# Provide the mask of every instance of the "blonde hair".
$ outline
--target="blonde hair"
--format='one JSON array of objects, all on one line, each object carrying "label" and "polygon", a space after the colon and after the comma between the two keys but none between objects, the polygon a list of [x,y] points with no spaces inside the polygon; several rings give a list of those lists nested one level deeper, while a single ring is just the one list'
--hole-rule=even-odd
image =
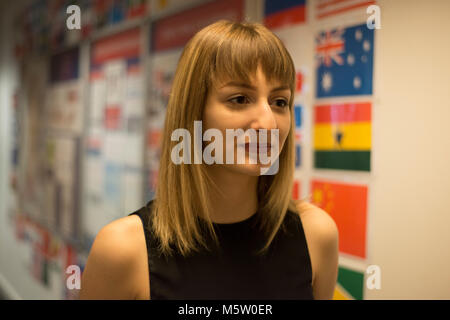
[{"label": "blonde hair", "polygon": [[186,128],[193,136],[195,120],[201,120],[208,93],[216,81],[224,79],[239,79],[249,82],[249,76],[255,73],[259,64],[268,81],[277,80],[290,87],[291,93],[289,104],[291,115],[291,123],[289,133],[279,156],[279,169],[277,175],[264,175],[258,177],[258,209],[261,217],[259,226],[267,241],[257,253],[264,254],[281,226],[287,210],[296,211],[296,204],[292,198],[292,188],[294,169],[294,126],[293,105],[296,80],[294,64],[290,55],[279,38],[260,23],[240,22],[220,20],[200,30],[186,45],[180,57],[174,78],[168,103],[162,140],[162,146],[157,187],[150,221],[150,225],[159,241],[159,246],[162,253],[170,255],[175,247],[184,257],[202,247],[210,249],[207,239],[199,222],[201,216],[206,222],[207,230],[217,245],[218,241],[209,213],[211,208],[210,196],[213,189],[218,188],[206,172],[205,164],[174,164],[171,160],[171,150],[179,142],[171,141],[171,133],[178,128]]}]

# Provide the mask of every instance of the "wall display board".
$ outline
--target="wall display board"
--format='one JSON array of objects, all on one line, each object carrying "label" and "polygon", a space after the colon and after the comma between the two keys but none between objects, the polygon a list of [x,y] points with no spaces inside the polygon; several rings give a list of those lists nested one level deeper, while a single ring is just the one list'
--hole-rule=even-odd
[{"label": "wall display board", "polygon": [[[25,7],[16,18],[15,25],[15,54],[19,57],[25,56],[32,52],[49,53],[53,50],[59,50],[71,45],[77,44],[82,40],[87,38],[97,31],[104,30],[109,27],[131,22],[144,17],[150,12],[150,0],[80,0],[76,1],[66,0],[34,0],[28,1]],[[69,16],[67,9],[70,5],[77,5],[80,10],[80,29],[74,29],[68,30],[67,25],[68,18],[76,11],[71,11]],[[70,19],[71,23],[75,19]]]},{"label": "wall display board", "polygon": [[[325,0],[310,1],[290,0],[277,1],[265,0],[264,5],[264,24],[269,28],[282,40],[292,57],[297,73],[297,84],[293,114],[295,122],[295,152],[296,156],[293,192],[293,199],[306,199],[319,206],[329,213],[337,224],[339,232],[340,256],[345,257],[344,265],[340,264],[339,273],[340,281],[336,289],[335,298],[363,299],[363,283],[358,280],[358,292],[351,290],[345,291],[348,287],[346,279],[351,277],[342,277],[347,267],[360,275],[364,274],[361,264],[367,257],[367,235],[369,186],[365,183],[359,183],[361,176],[354,177],[353,172],[370,174],[372,151],[372,108],[375,31],[366,26],[366,8],[376,1],[350,0],[335,1]],[[300,181],[309,181],[302,189]],[[336,173],[329,170],[340,170]]]},{"label": "wall display board", "polygon": [[369,260],[370,241],[368,235],[369,226],[372,159],[372,121],[374,84],[375,30],[367,25],[367,8],[377,1],[357,0],[346,0],[338,1],[318,0],[311,3],[310,13],[314,26],[313,30],[314,42],[313,54],[314,58],[314,94],[310,119],[311,141],[312,174],[310,182],[310,193],[311,201],[329,213],[336,223],[339,231],[339,253],[340,251],[338,282],[335,292],[335,299],[364,299],[364,276]]},{"label": "wall display board", "polygon": [[142,47],[140,28],[134,28],[100,39],[93,43],[91,53],[89,109],[87,135],[85,147],[84,186],[85,197],[84,224],[83,228],[87,242],[91,243],[93,238],[104,225],[137,209],[142,205],[142,196],[141,192],[143,183],[143,147],[144,143],[143,128],[145,114],[144,105],[145,97],[141,58],[140,56]]},{"label": "wall display board", "polygon": [[46,198],[43,202],[45,215],[52,229],[61,231],[62,235],[75,239],[79,236],[81,209],[79,205],[80,201],[80,175],[81,165],[80,161],[81,141],[84,120],[83,91],[82,85],[79,75],[79,47],[52,56],[50,64],[50,85],[47,90],[45,112],[47,131],[44,148],[45,158],[45,172],[44,185]]},{"label": "wall display board", "polygon": [[83,268],[83,262],[78,260],[78,256],[75,248],[79,243],[81,209],[79,205],[80,201],[81,138],[84,123],[83,88],[81,81],[79,64],[80,60],[79,47],[74,47],[45,58],[28,57],[23,60],[22,86],[15,99],[15,112],[17,123],[21,129],[17,134],[17,144],[12,151],[14,168],[12,172],[11,191],[8,204],[9,222],[13,236],[15,251],[21,258],[21,263],[16,265],[16,270],[43,292],[65,298],[70,298],[74,292],[68,292],[63,284],[66,276],[63,271],[66,266],[67,250],[71,249],[71,259]]}]

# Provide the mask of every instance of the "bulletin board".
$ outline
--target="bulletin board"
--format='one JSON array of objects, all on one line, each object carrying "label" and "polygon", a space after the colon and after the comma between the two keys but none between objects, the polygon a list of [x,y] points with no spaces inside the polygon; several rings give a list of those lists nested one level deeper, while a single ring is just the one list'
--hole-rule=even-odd
[{"label": "bulletin board", "polygon": [[141,28],[135,28],[102,38],[93,43],[90,56],[90,87],[88,120],[86,146],[84,152],[85,169],[84,174],[85,206],[83,223],[86,242],[90,244],[100,228],[112,221],[136,210],[142,205],[142,193],[135,190],[142,190],[143,182],[143,150],[144,140],[143,127],[145,114],[144,103],[144,79],[141,55],[142,46]]},{"label": "bulletin board", "polygon": [[76,251],[79,244],[81,209],[79,205],[80,201],[81,140],[84,120],[84,92],[79,71],[80,54],[79,47],[73,47],[47,57],[29,57],[23,61],[22,86],[15,99],[15,114],[17,123],[20,127],[13,152],[14,169],[11,176],[11,188],[8,210],[8,225],[6,237],[11,236],[8,240],[19,260],[11,258],[10,263],[14,266],[14,270],[29,287],[38,288],[42,296],[56,296],[70,299],[73,295],[64,286],[65,275],[62,271],[70,264],[76,264],[83,268],[83,262],[79,260]]}]

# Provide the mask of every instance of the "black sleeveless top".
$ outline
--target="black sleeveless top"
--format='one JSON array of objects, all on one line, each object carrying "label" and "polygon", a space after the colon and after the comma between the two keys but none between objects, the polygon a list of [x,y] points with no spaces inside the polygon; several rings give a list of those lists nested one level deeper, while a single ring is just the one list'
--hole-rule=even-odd
[{"label": "black sleeveless top", "polygon": [[150,299],[155,300],[167,299],[174,300],[250,299],[287,299],[313,299],[312,288],[312,270],[308,248],[301,220],[298,214],[288,211],[283,222],[287,228],[280,229],[270,246],[268,253],[262,256],[255,255],[254,251],[261,248],[265,241],[261,233],[255,226],[258,212],[243,221],[227,224],[213,223],[220,242],[220,247],[210,246],[215,250],[209,251],[203,250],[187,257],[183,256],[177,252],[169,258],[160,254],[157,241],[148,227],[148,220],[151,213],[152,200],[146,206],[128,215],[137,214],[143,223],[147,248],[150,286]]}]

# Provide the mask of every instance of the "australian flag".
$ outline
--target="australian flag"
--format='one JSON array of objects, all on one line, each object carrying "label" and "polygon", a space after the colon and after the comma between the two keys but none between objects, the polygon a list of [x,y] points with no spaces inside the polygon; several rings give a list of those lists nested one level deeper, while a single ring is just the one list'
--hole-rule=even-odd
[{"label": "australian flag", "polygon": [[372,95],[374,37],[374,29],[368,29],[366,23],[352,27],[332,29],[319,33],[316,38],[315,48],[316,62],[316,94],[317,98],[356,95]]}]

